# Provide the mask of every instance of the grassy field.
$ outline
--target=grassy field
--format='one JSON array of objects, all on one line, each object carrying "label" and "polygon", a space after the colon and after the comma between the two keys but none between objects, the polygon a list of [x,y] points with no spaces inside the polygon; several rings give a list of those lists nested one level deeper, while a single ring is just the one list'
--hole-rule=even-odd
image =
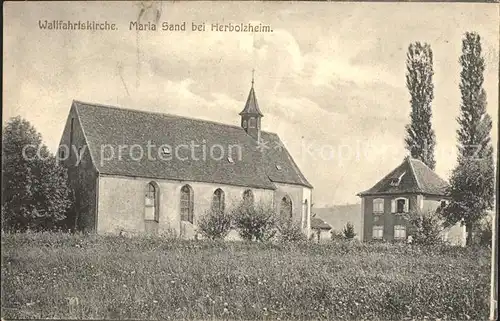
[{"label": "grassy field", "polygon": [[488,315],[490,253],[488,249],[469,249],[449,247],[428,248],[404,245],[343,243],[320,244],[261,244],[237,242],[216,243],[205,241],[184,241],[155,238],[128,238],[105,236],[90,236],[45,233],[2,235],[2,318],[48,318],[200,320],[222,319],[237,320],[313,320],[361,319],[368,320],[409,319],[460,319],[485,320]]}]

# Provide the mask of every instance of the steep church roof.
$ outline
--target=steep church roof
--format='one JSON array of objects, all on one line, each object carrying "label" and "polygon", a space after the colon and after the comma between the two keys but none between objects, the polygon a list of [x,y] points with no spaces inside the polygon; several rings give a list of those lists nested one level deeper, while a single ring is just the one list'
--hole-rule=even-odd
[{"label": "steep church roof", "polygon": [[[215,183],[269,189],[276,189],[274,183],[284,183],[312,187],[303,175],[284,146],[277,134],[266,132],[261,132],[262,147],[240,127],[202,120],[166,114],[127,109],[77,101],[73,101],[72,109],[75,108],[93,160],[98,171],[102,174]],[[148,144],[154,146],[151,150],[152,159],[147,158]],[[192,144],[196,144],[194,157],[190,154],[192,149],[187,148]],[[129,146],[124,148],[119,159],[119,146]],[[165,144],[171,146],[164,150],[160,146]],[[181,157],[175,157],[176,146]],[[112,149],[115,157],[110,157]],[[211,149],[215,157],[210,157]],[[144,156],[140,157],[141,149]]]},{"label": "steep church roof", "polygon": [[407,156],[402,163],[371,188],[369,190],[359,193],[358,196],[380,195],[395,194],[427,194],[441,196],[446,195],[446,188],[448,187],[448,183],[437,175],[437,174],[421,161]]},{"label": "steep church roof", "polygon": [[244,109],[238,114],[240,115],[249,114],[254,115],[258,115],[262,117],[263,117],[263,115],[260,110],[258,104],[253,85],[253,80],[252,82],[252,86],[249,93]]}]

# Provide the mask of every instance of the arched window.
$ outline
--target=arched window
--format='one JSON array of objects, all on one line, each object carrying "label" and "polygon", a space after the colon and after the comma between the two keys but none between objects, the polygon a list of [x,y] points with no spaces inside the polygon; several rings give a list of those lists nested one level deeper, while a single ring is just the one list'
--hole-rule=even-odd
[{"label": "arched window", "polygon": [[409,199],[402,197],[401,197],[391,201],[391,212],[394,213],[405,213],[409,212]]},{"label": "arched window", "polygon": [[249,190],[245,190],[243,194],[243,202],[247,204],[253,204],[254,202],[254,196],[252,191],[248,189]]},{"label": "arched window", "polygon": [[225,195],[221,188],[217,188],[213,194],[212,207],[213,210],[221,213],[224,212],[225,208]]},{"label": "arched window", "polygon": [[303,204],[304,207],[303,212],[302,228],[306,228],[307,227],[308,213],[309,208],[308,204],[308,200],[306,199]]},{"label": "arched window", "polygon": [[286,218],[291,218],[292,216],[292,203],[290,197],[287,195],[283,197],[280,204],[280,213],[281,217]]},{"label": "arched window", "polygon": [[253,117],[249,119],[249,128],[255,128],[256,126],[256,122],[255,117],[254,119]]},{"label": "arched window", "polygon": [[247,126],[247,120],[243,120],[243,128],[245,128],[246,130]]},{"label": "arched window", "polygon": [[152,221],[159,222],[158,197],[158,186],[153,182],[147,183],[145,194],[145,221]]},{"label": "arched window", "polygon": [[181,189],[180,207],[180,211],[181,221],[187,221],[191,223],[193,223],[193,201],[194,197],[192,188],[188,185],[184,185]]}]

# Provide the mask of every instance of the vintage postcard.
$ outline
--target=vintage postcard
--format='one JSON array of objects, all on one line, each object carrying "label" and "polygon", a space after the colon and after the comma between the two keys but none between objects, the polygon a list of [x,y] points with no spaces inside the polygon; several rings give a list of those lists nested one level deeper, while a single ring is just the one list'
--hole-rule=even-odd
[{"label": "vintage postcard", "polygon": [[265,320],[485,320],[497,318],[497,207],[499,72],[499,3],[166,1],[114,2],[6,2],[3,9],[2,236],[1,319]]}]

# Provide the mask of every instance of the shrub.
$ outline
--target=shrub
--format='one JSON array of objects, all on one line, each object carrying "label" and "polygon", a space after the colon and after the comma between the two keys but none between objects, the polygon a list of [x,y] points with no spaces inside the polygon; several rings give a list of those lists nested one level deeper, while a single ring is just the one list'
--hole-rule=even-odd
[{"label": "shrub", "polygon": [[413,228],[412,238],[412,242],[416,244],[432,245],[442,243],[442,239],[441,234],[443,230],[443,222],[438,212],[429,211],[422,213],[417,211],[413,211],[408,214],[405,217],[412,226]]},{"label": "shrub", "polygon": [[492,242],[492,220],[488,218],[484,219],[478,223],[476,230],[475,237],[475,243],[480,245],[483,246],[491,246]]},{"label": "shrub", "polygon": [[203,237],[213,240],[219,239],[223,239],[227,236],[230,231],[232,223],[231,211],[223,211],[212,209],[210,209],[202,216],[198,222],[198,232],[200,232]]},{"label": "shrub", "polygon": [[276,227],[279,235],[279,240],[285,242],[296,242],[303,241],[307,240],[307,236],[303,232],[301,226],[295,222],[291,219],[281,219],[277,221]]},{"label": "shrub", "polygon": [[355,238],[356,234],[354,230],[354,225],[350,222],[348,222],[344,228],[343,230],[343,234],[344,238],[350,240]]},{"label": "shrub", "polygon": [[277,231],[276,225],[277,217],[276,213],[271,204],[261,203],[255,204],[250,204],[244,202],[232,210],[232,214],[235,226],[238,230],[240,237],[245,240],[265,241],[269,240],[274,237]]},{"label": "shrub", "polygon": [[342,232],[335,230],[332,229],[331,232],[331,240],[334,241],[339,241],[344,239],[344,235],[343,232]]}]

